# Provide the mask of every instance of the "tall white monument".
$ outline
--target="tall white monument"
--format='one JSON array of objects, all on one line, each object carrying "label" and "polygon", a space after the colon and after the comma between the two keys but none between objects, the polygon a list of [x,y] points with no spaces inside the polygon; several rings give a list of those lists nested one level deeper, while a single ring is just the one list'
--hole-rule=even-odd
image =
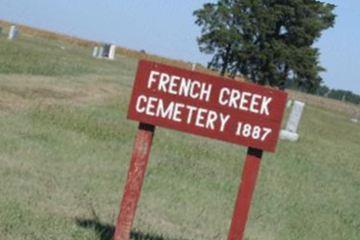
[{"label": "tall white monument", "polygon": [[280,138],[284,140],[295,141],[299,140],[299,134],[297,133],[300,122],[305,104],[305,103],[298,101],[294,101],[292,109],[288,120],[286,126],[286,128],[280,132]]},{"label": "tall white monument", "polygon": [[92,56],[95,58],[99,57],[98,56],[99,49],[96,45],[93,50]]},{"label": "tall white monument", "polygon": [[104,56],[104,48],[105,47],[101,46],[100,45],[98,53],[98,57],[101,58]]},{"label": "tall white monument", "polygon": [[8,35],[8,39],[11,40],[15,40],[17,37],[19,32],[16,26],[14,25],[13,24],[10,28],[9,34]]},{"label": "tall white monument", "polygon": [[196,69],[197,64],[196,63],[192,63],[192,71],[195,71]]},{"label": "tall white monument", "polygon": [[116,45],[112,44],[111,44],[108,56],[109,59],[114,60],[115,59],[116,49]]}]

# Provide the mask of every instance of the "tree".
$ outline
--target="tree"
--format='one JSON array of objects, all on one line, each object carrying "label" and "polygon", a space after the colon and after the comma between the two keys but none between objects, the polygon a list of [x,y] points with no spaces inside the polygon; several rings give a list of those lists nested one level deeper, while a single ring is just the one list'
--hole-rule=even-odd
[{"label": "tree", "polygon": [[201,35],[198,39],[200,51],[214,56],[208,66],[213,69],[220,70],[221,75],[228,73],[232,76],[240,74],[259,84],[267,84],[284,88],[288,81],[294,82],[300,87],[308,91],[314,91],[319,87],[322,80],[318,74],[325,69],[319,65],[319,50],[313,47],[314,42],[320,37],[322,31],[334,26],[335,16],[333,12],[335,6],[314,0],[220,0],[216,3],[207,3],[200,9],[194,12],[196,19],[196,24],[201,27]]},{"label": "tree", "polygon": [[234,56],[235,44],[240,41],[238,31],[233,27],[235,24],[232,14],[234,6],[231,3],[231,1],[221,1],[216,4],[209,3],[204,5],[203,9],[193,12],[197,17],[196,23],[200,26],[202,26],[202,36],[198,40],[200,51],[205,53],[214,55],[212,60],[208,65],[209,68],[220,69],[221,75],[225,74],[229,67],[235,60]]}]

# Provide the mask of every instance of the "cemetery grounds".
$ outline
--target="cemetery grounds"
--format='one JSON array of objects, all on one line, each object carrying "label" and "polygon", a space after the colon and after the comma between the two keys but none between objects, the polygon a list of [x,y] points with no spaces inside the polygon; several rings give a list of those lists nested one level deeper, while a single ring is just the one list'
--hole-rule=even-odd
[{"label": "cemetery grounds", "polygon": [[[126,119],[127,108],[138,59],[118,54],[115,61],[91,58],[92,49],[51,38],[46,38],[24,33],[15,41],[8,41],[3,34],[0,39],[0,240],[55,239],[111,240],[132,149],[137,123]],[[279,141],[277,154],[265,153],[246,232],[246,240],[360,240],[360,124],[350,122],[351,113],[343,110],[349,107],[322,98],[319,105],[310,96],[296,93],[297,97],[308,100],[300,127],[300,140],[296,143]],[[165,129],[157,128],[149,164],[131,239],[157,240],[194,239],[226,239],[239,182],[246,148]]]}]

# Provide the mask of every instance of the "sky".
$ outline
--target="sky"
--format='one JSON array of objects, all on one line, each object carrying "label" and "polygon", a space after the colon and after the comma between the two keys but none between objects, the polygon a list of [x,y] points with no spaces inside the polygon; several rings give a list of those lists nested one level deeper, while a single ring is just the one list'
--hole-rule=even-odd
[{"label": "sky", "polygon": [[[200,29],[194,22],[193,11],[200,8],[204,3],[215,0],[94,0],[0,0],[0,19],[6,20],[57,32],[104,42],[111,42],[124,47],[140,50],[167,57],[206,64],[211,56],[200,53],[195,39],[200,35]],[[321,63],[327,70],[322,76],[326,85],[335,88],[345,89],[360,94],[360,29],[358,25],[360,21],[360,0],[324,0],[337,6],[336,10],[337,18],[335,27],[326,31],[316,44],[321,53]]]}]

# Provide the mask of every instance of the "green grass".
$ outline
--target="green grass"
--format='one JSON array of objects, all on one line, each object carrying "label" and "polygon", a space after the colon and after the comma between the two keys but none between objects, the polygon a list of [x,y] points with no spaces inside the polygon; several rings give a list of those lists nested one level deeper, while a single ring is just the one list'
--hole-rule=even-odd
[{"label": "green grass", "polygon": [[[91,50],[67,45],[65,50],[58,47],[58,42],[22,36],[19,41],[11,42],[0,39],[0,186],[0,239],[22,240],[31,239],[71,239],[110,240],[115,222],[132,149],[137,123],[126,120],[126,113],[137,61],[119,56],[114,62],[91,59]],[[323,240],[359,240],[360,233],[360,125],[351,123],[348,116],[307,105],[300,129],[301,138],[298,143],[280,142],[276,154],[265,154],[246,233],[247,240]],[[157,127],[148,169],[134,226],[133,239],[153,240],[198,239],[226,239],[240,177],[245,151],[243,147],[163,129]]]},{"label": "green grass", "polygon": [[16,73],[21,74],[26,74],[50,76],[78,76],[82,74],[92,74],[96,73],[107,74],[113,74],[116,70],[117,65],[110,61],[97,60],[91,59],[92,49],[79,47],[57,41],[50,41],[38,38],[30,38],[25,36],[20,38],[16,41],[10,41],[3,37],[0,38],[0,73],[8,74],[12,74]]}]

